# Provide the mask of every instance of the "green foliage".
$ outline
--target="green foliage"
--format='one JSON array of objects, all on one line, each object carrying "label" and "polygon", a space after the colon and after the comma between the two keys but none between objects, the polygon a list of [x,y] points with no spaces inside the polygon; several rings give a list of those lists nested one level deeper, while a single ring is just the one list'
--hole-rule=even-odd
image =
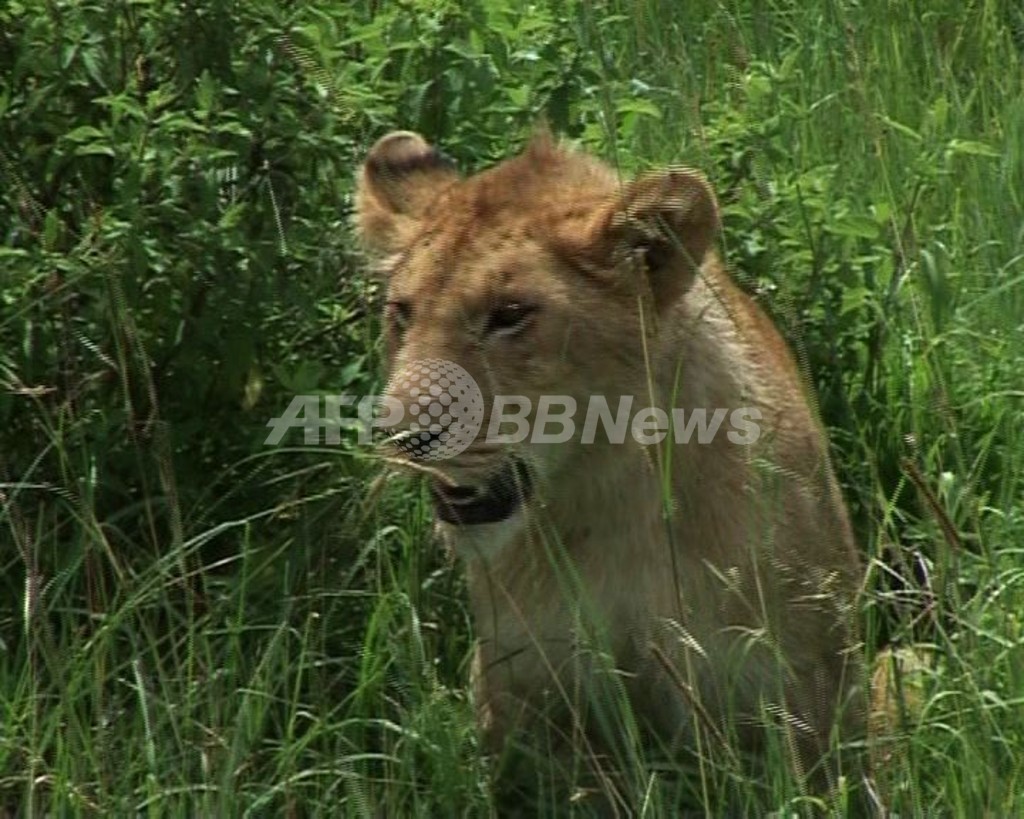
[{"label": "green foliage", "polygon": [[[937,661],[923,681],[924,715],[889,765],[898,813],[1020,814],[1024,753],[1020,548],[1024,527],[1024,431],[1019,374],[1024,363],[1024,15],[1009,2],[720,3],[455,0],[325,3],[13,2],[0,9],[0,810],[40,813],[471,815],[493,808],[464,690],[469,629],[458,580],[430,537],[428,506],[408,483],[376,482],[373,455],[345,435],[341,447],[263,446],[267,424],[296,393],[371,393],[380,382],[376,291],[348,232],[352,171],[369,143],[394,126],[419,130],[471,170],[514,151],[540,118],[623,169],[686,161],[711,176],[725,208],[724,250],[739,279],[780,322],[817,394],[871,568],[865,616],[871,649],[887,637],[933,641]],[[708,813],[739,805],[802,809],[781,762],[766,793],[721,767],[662,768],[630,755],[627,790],[654,815],[702,800],[708,780],[728,784],[730,803],[703,803]]]}]

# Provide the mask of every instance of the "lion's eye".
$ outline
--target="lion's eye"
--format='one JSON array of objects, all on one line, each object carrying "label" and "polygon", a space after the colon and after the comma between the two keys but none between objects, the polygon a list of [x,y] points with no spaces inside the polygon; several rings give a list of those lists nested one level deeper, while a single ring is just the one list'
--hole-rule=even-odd
[{"label": "lion's eye", "polygon": [[522,332],[529,324],[537,309],[535,305],[516,302],[511,302],[496,307],[489,313],[486,329],[487,334],[509,336]]},{"label": "lion's eye", "polygon": [[399,331],[405,330],[409,323],[412,311],[411,305],[404,301],[392,300],[387,302],[385,309],[386,320]]}]

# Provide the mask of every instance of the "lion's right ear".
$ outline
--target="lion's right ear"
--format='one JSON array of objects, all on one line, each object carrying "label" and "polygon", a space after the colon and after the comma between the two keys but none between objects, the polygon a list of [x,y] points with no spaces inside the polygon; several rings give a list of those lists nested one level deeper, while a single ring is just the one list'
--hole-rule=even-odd
[{"label": "lion's right ear", "polygon": [[720,226],[720,216],[716,197],[705,177],[699,172],[683,168],[671,168],[646,175],[625,185],[619,194],[593,211],[588,223],[582,230],[576,228],[570,246],[572,255],[588,261],[594,268],[605,268],[615,276],[621,272],[623,260],[640,261],[656,303],[661,308],[668,308],[691,286],[707,252],[711,249]]},{"label": "lion's right ear", "polygon": [[357,176],[356,203],[356,225],[361,239],[370,250],[382,254],[395,252],[406,244],[430,205],[442,191],[458,180],[459,176],[451,160],[417,134],[406,131],[395,131],[379,139],[371,149]]}]

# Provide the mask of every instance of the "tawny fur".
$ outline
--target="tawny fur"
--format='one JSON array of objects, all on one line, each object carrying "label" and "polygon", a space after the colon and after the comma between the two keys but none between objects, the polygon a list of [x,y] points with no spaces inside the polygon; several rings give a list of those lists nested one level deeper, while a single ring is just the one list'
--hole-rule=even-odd
[{"label": "tawny fur", "polygon": [[[726,734],[756,748],[760,724],[772,715],[789,726],[800,767],[814,766],[837,726],[851,739],[862,730],[861,669],[852,616],[861,573],[846,512],[830,463],[825,439],[791,354],[769,318],[730,280],[713,246],[719,220],[714,195],[701,175],[677,168],[627,183],[592,157],[562,148],[542,133],[519,156],[465,180],[417,135],[400,132],[380,140],[359,173],[356,218],[362,240],[382,261],[389,301],[408,305],[403,327],[388,323],[388,356],[393,371],[428,357],[454,360],[474,375],[488,405],[494,395],[564,395],[578,400],[577,432],[590,395],[604,395],[614,414],[620,396],[635,396],[632,412],[646,405],[680,409],[757,408],[761,435],[754,445],[736,445],[722,431],[709,443],[607,443],[522,444],[516,450],[536,472],[539,489],[514,520],[470,530],[445,524],[442,533],[465,562],[477,642],[474,682],[482,729],[493,746],[559,711],[569,720],[597,669],[587,656],[585,631],[593,626],[620,671],[637,714],[665,737],[686,742],[707,718]],[[465,484],[480,480],[509,454],[482,441],[450,461],[433,464],[448,481]],[[488,315],[502,302],[536,305],[529,327],[514,337],[488,335]]]}]

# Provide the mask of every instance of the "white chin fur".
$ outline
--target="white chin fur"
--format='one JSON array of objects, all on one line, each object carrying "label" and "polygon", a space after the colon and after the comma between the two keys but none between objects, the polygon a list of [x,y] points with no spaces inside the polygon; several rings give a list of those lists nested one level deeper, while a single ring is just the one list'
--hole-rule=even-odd
[{"label": "white chin fur", "polygon": [[437,528],[444,540],[456,556],[467,561],[492,558],[501,552],[516,536],[522,532],[526,524],[525,509],[521,505],[512,515],[501,521],[465,526],[459,526],[441,521],[436,522]]}]

